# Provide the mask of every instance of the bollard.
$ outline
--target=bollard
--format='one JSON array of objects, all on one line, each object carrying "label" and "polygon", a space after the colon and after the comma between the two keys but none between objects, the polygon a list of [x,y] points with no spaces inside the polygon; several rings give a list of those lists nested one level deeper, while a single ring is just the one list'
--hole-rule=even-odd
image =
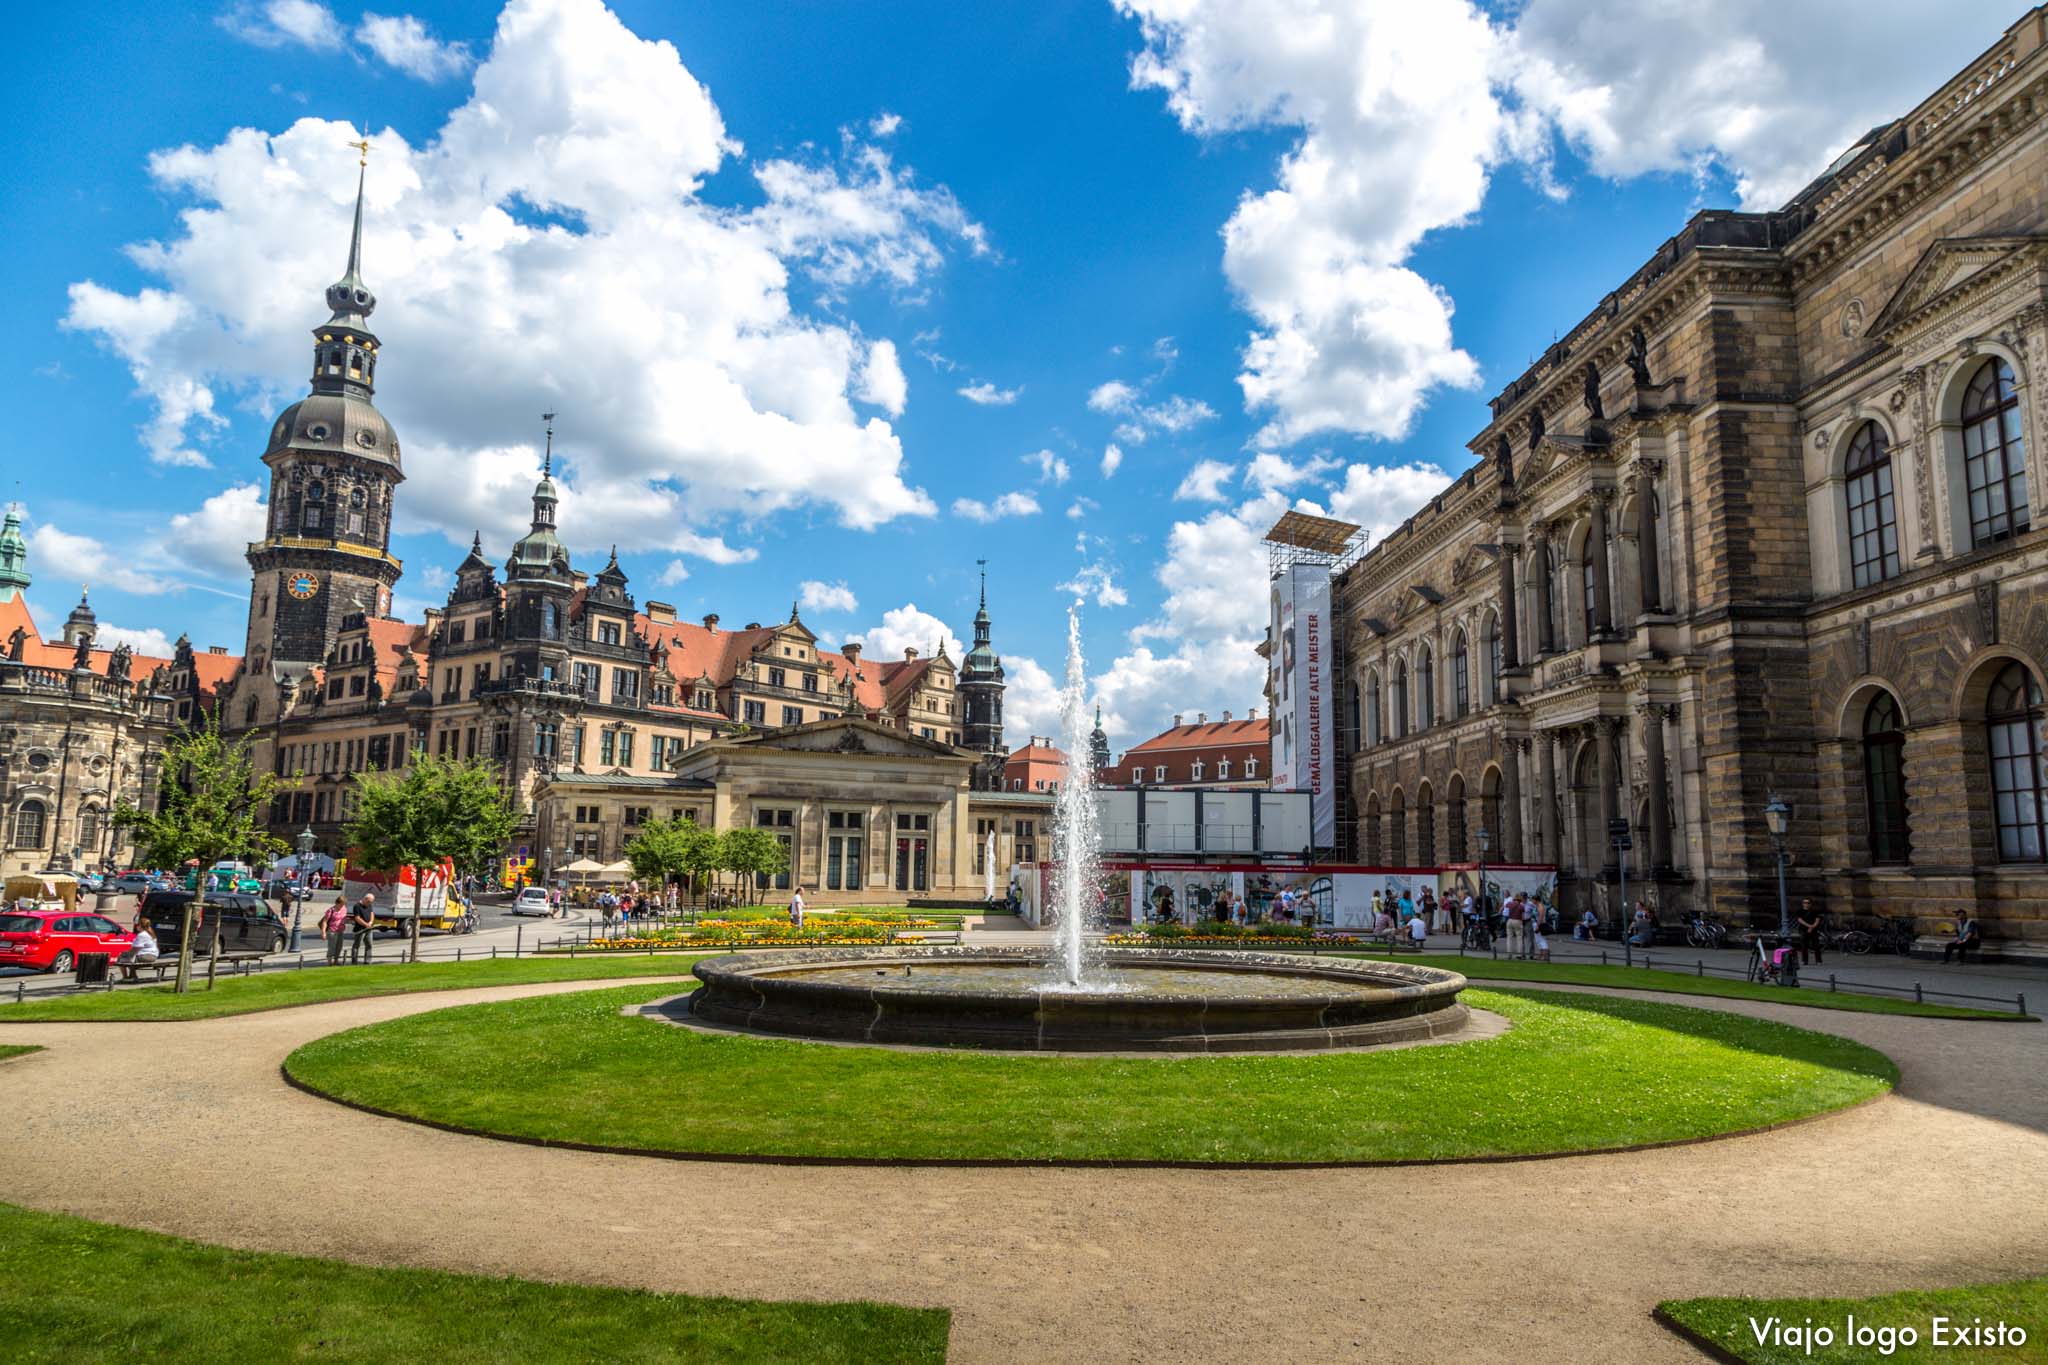
[{"label": "bollard", "polygon": [[496,960],[498,956],[498,950],[497,945],[493,944],[491,949],[492,955],[492,960]]},{"label": "bollard", "polygon": [[1829,974],[1829,993],[1836,993],[1837,987],[1835,974]]},{"label": "bollard", "polygon": [[515,958],[519,957],[520,953],[520,940],[523,935],[523,924],[515,926]]},{"label": "bollard", "polygon": [[21,1004],[24,1000],[24,986],[21,981],[17,981],[17,998],[16,1003]]},{"label": "bollard", "polygon": [[1696,965],[1697,969],[1696,976],[1703,978],[1704,974],[1704,964],[1703,960],[1697,960]]},{"label": "bollard", "polygon": [[1601,950],[1601,964],[1604,966],[1608,965],[1608,954],[1606,950]]},{"label": "bollard", "polygon": [[305,954],[301,953],[298,960],[298,968],[303,969],[306,964]]},{"label": "bollard", "polygon": [[1924,1003],[1924,996],[1921,983],[1917,981],[1914,984],[1915,1003]]},{"label": "bollard", "polygon": [[2024,993],[2016,995],[2017,1013],[2023,1016],[2026,1014],[2026,1007]]},{"label": "bollard", "polygon": [[463,959],[463,948],[458,944],[457,957],[457,962],[460,963]]}]

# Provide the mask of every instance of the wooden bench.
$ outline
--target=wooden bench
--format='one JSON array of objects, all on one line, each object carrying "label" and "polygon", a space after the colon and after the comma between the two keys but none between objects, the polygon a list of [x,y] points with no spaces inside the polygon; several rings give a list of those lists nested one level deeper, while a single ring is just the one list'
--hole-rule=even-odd
[{"label": "wooden bench", "polygon": [[899,930],[894,932],[891,939],[892,943],[925,946],[961,946],[962,934],[960,930],[946,931]]},{"label": "wooden bench", "polygon": [[[110,972],[126,974],[132,968],[136,973],[153,972],[158,983],[163,981],[167,972],[175,972],[178,964],[178,955],[174,953],[161,956],[153,962],[126,964],[115,961],[110,963]],[[266,955],[259,952],[222,953],[217,961],[243,974],[247,974],[248,964],[262,960]],[[206,971],[209,958],[196,952],[191,960],[194,975]]]}]

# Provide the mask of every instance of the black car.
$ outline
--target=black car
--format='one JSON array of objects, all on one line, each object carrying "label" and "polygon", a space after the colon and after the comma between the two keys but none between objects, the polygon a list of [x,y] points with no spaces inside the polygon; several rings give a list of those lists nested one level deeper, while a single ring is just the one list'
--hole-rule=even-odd
[{"label": "black car", "polygon": [[[220,950],[224,953],[274,953],[282,950],[288,938],[287,927],[273,908],[262,898],[242,892],[219,892],[208,895],[205,914],[216,917],[221,929]],[[180,950],[185,906],[194,899],[193,893],[183,890],[149,892],[142,900],[139,914],[150,921],[162,954],[168,956]]]}]

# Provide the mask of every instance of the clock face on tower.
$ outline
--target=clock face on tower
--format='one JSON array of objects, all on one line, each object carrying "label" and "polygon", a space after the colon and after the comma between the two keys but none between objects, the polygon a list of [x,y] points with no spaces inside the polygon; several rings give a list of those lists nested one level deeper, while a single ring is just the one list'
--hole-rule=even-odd
[{"label": "clock face on tower", "polygon": [[316,576],[308,572],[301,571],[289,575],[286,582],[286,588],[290,595],[300,600],[312,598],[318,590],[319,582]]}]

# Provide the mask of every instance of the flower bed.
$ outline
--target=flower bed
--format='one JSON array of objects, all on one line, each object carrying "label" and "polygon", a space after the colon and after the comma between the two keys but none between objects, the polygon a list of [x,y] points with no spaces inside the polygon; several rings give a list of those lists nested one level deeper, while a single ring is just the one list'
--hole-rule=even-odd
[{"label": "flower bed", "polygon": [[630,938],[598,938],[578,947],[588,951],[608,951],[720,947],[877,945],[889,942],[898,931],[936,928],[934,921],[917,919],[881,921],[833,918],[828,924],[799,930],[785,921],[705,921],[693,926],[680,926]]}]

